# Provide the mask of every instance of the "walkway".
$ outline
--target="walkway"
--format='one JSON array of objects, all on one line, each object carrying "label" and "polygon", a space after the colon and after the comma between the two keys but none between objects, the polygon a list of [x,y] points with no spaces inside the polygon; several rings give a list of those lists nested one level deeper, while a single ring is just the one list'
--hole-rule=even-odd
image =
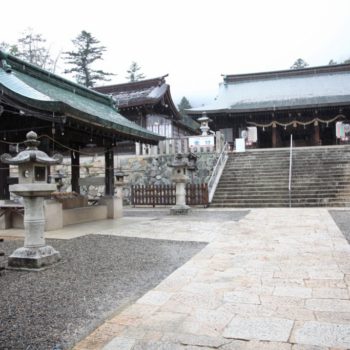
[{"label": "walkway", "polygon": [[350,349],[350,247],[326,209],[252,209],[248,215],[238,222],[216,216],[214,211],[206,210],[205,219],[176,218],[164,216],[150,217],[126,217],[110,229],[109,233],[139,237],[204,240],[210,242],[204,249],[136,302],[106,322],[76,346],[74,350],[135,350],[220,349],[224,350],[241,349],[315,350],[328,349]]}]

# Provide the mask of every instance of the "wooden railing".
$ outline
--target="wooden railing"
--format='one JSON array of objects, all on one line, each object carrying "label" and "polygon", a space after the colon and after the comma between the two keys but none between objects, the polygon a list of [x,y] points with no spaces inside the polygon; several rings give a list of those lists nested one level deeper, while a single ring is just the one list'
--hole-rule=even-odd
[{"label": "wooden railing", "polygon": [[[134,207],[137,205],[147,205],[155,207],[155,206],[168,205],[176,205],[176,187],[173,183],[173,185],[135,185],[131,186],[131,203]],[[208,184],[186,184],[186,205],[201,205],[208,206]]]}]

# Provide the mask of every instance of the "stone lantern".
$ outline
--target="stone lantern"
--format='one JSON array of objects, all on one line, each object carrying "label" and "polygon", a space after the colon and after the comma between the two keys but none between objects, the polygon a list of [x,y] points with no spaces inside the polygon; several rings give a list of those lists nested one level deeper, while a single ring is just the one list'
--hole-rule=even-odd
[{"label": "stone lantern", "polygon": [[115,207],[116,212],[115,214],[115,218],[118,218],[123,217],[123,187],[125,184],[124,179],[126,175],[121,169],[117,169],[114,174],[115,178],[115,188],[116,186],[115,192],[115,196],[116,200]]},{"label": "stone lantern", "polygon": [[176,205],[170,209],[170,215],[187,215],[191,209],[186,203],[186,183],[188,180],[187,172],[188,162],[187,160],[183,158],[181,154],[177,154],[174,159],[174,161],[170,164],[168,166],[173,168],[173,174],[172,179],[176,185]]},{"label": "stone lantern", "polygon": [[202,131],[202,136],[208,136],[208,131],[210,130],[209,123],[209,122],[213,121],[207,116],[206,112],[203,112],[203,116],[197,119],[201,124],[200,127],[201,133]]},{"label": "stone lantern", "polygon": [[10,192],[23,197],[24,205],[24,222],[25,234],[24,247],[19,248],[12,253],[8,260],[8,266],[18,268],[39,268],[57,262],[60,258],[60,254],[53,248],[45,244],[44,231],[45,224],[44,209],[44,197],[50,196],[57,188],[56,184],[48,184],[48,166],[58,164],[62,162],[63,157],[57,154],[52,158],[37,148],[40,143],[35,132],[31,131],[26,135],[27,139],[24,143],[28,147],[13,158],[8,154],[3,154],[0,159],[4,163],[12,165],[18,165],[18,183],[9,187]]}]

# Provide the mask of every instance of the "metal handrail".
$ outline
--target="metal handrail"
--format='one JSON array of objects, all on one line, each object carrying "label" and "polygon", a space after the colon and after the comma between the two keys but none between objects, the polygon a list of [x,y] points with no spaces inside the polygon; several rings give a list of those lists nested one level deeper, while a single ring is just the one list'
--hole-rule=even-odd
[{"label": "metal handrail", "polygon": [[222,173],[224,167],[228,158],[228,144],[226,141],[220,153],[220,155],[217,161],[210,178],[208,182],[209,203],[211,203],[218,183]]},{"label": "metal handrail", "polygon": [[292,163],[293,145],[293,136],[291,133],[290,138],[290,154],[289,171],[289,183],[288,187],[289,197],[289,207],[291,207],[291,201],[292,183]]}]

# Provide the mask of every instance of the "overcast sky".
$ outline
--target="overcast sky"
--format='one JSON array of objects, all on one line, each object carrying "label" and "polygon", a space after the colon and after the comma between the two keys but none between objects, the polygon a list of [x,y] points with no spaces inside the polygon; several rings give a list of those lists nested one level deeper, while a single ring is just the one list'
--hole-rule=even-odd
[{"label": "overcast sky", "polygon": [[102,0],[98,1],[82,0],[62,0],[58,1],[36,0],[18,0],[1,2],[0,41],[15,42],[26,28],[31,27],[35,33],[41,33],[47,40],[53,53],[72,48],[71,42],[83,29],[90,32],[108,49],[98,67],[118,75],[112,79],[113,83],[125,82],[126,71],[132,61],[136,61],[142,68],[142,72],[149,78],[169,74],[167,81],[171,86],[172,96],[176,103],[185,95],[195,107],[214,99],[218,90],[218,85],[222,80],[221,74],[231,74],[288,69],[299,56],[312,66],[328,64],[329,60],[341,61],[350,57],[350,0],[295,0],[291,1],[253,0],[236,1],[232,0]]}]

